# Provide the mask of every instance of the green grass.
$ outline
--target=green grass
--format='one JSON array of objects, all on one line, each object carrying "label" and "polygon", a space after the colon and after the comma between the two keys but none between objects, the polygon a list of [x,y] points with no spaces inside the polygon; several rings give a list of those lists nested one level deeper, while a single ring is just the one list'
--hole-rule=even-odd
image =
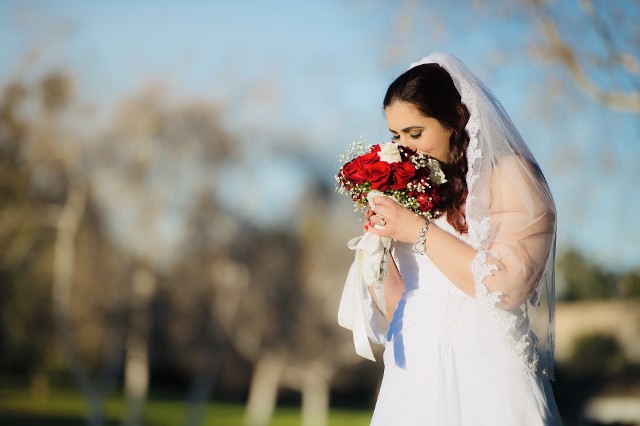
[{"label": "green grass", "polygon": [[[0,426],[78,426],[85,425],[85,402],[77,392],[66,390],[55,390],[47,399],[35,398],[27,391],[19,389],[0,390]],[[144,425],[149,426],[183,426],[187,406],[184,401],[155,398],[151,398],[146,405]],[[206,407],[202,426],[243,426],[243,404],[209,403]],[[329,416],[329,426],[364,426],[369,424],[371,412],[367,411],[345,410],[332,409]],[[287,407],[278,407],[275,413],[271,426],[289,426],[300,425],[301,418],[299,408]],[[121,397],[111,397],[105,402],[106,420],[105,425],[113,426],[122,424],[123,402]]]}]

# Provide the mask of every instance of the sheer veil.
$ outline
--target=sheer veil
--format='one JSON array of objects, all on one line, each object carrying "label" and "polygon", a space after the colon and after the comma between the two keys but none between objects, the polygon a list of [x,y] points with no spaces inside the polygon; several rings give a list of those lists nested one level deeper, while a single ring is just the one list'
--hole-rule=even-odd
[{"label": "sheer veil", "polygon": [[468,241],[478,252],[471,266],[474,277],[477,300],[487,308],[493,327],[503,335],[510,349],[526,363],[532,371],[536,371],[549,378],[553,378],[554,320],[555,305],[554,270],[556,226],[556,208],[548,185],[534,157],[499,101],[469,70],[460,60],[448,54],[435,52],[409,67],[427,63],[437,63],[449,73],[471,115],[466,127],[470,139],[466,154],[469,167],[466,178],[468,193],[465,206],[465,214],[469,230]]},{"label": "sheer veil", "polygon": [[436,52],[409,66],[436,62],[450,74],[470,114],[470,118],[466,127],[470,140],[466,153],[468,165],[466,180],[468,191],[465,207],[465,214],[468,226],[468,241],[478,252],[470,266],[473,272],[477,299],[488,311],[494,328],[503,335],[511,351],[523,360],[532,371],[553,379],[554,321],[554,268],[556,225],[556,208],[547,183],[534,157],[501,104],[476,76],[458,59],[448,54]]}]

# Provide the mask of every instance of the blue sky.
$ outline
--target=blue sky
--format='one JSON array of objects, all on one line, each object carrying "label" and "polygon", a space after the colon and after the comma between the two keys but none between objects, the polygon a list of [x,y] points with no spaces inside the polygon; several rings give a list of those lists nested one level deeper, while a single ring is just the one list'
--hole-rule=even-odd
[{"label": "blue sky", "polygon": [[[569,85],[560,91],[553,87],[548,76],[561,76],[554,67],[536,60],[530,53],[535,34],[528,20],[516,15],[498,16],[489,11],[470,8],[466,3],[435,0],[422,7],[412,25],[403,24],[403,16],[412,12],[391,1],[331,0],[320,2],[282,1],[96,1],[29,1],[5,0],[0,3],[0,82],[2,86],[19,72],[23,79],[34,79],[48,69],[68,69],[77,79],[79,96],[106,117],[118,100],[153,82],[170,86],[176,99],[207,99],[227,107],[225,115],[230,131],[258,151],[268,151],[276,139],[296,138],[331,179],[337,165],[336,156],[362,134],[372,143],[388,138],[380,104],[387,84],[410,63],[436,49],[455,53],[488,84],[505,106],[541,164],[559,207],[559,249],[575,246],[609,268],[640,267],[640,224],[640,198],[633,187],[640,177],[640,117],[605,109]],[[280,192],[281,215],[268,218],[274,223],[295,213],[295,198],[304,190],[305,170],[294,162],[281,159],[265,170],[237,170],[236,174],[258,180],[271,192]],[[21,67],[27,52],[38,47],[37,60]],[[255,200],[252,212],[258,211],[263,200]],[[289,183],[292,191],[276,191]],[[229,203],[243,203],[230,196]]]}]

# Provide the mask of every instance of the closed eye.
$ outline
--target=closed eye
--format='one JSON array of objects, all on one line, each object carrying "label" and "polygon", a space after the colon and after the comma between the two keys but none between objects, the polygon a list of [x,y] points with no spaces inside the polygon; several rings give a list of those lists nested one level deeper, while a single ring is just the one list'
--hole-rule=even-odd
[{"label": "closed eye", "polygon": [[410,133],[410,137],[414,139],[419,139],[422,134],[422,132],[418,132],[416,133]]}]

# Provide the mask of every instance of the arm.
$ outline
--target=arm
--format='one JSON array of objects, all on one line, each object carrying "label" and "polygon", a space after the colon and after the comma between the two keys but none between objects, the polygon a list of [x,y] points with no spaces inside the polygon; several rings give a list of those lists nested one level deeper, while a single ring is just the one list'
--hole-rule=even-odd
[{"label": "arm", "polygon": [[404,283],[400,275],[395,262],[391,254],[389,254],[387,262],[388,267],[388,271],[385,283],[385,304],[387,308],[387,315],[390,322],[392,319],[400,299],[404,291]]},{"label": "arm", "polygon": [[[500,292],[501,296],[497,306],[506,309],[515,308],[525,301],[535,289],[548,257],[555,233],[555,213],[549,201],[544,199],[543,192],[533,185],[536,180],[529,177],[536,171],[521,159],[514,157],[504,160],[494,168],[491,179],[491,204],[490,208],[491,228],[485,249],[480,252],[433,224],[428,227],[425,249],[426,254],[451,282],[468,295],[476,298],[478,285],[485,285],[488,292]],[[384,230],[368,229],[373,233],[414,244],[425,220],[392,201],[376,197],[376,214],[370,219],[375,223],[380,223],[379,215],[385,218],[387,224]],[[492,269],[492,273],[483,282],[477,283],[471,266],[480,256],[486,256],[484,263]]]},{"label": "arm", "polygon": [[[371,287],[369,291],[376,307],[385,318],[391,323],[393,316],[403,292],[404,292],[404,283],[391,253],[391,251],[388,252],[386,261],[387,269],[387,273],[384,282],[384,303],[387,311],[386,315],[377,303],[375,302],[376,298]],[[370,219],[375,213],[367,208],[366,215],[367,224],[370,224]],[[367,231],[369,226],[365,225],[364,230]]]}]

